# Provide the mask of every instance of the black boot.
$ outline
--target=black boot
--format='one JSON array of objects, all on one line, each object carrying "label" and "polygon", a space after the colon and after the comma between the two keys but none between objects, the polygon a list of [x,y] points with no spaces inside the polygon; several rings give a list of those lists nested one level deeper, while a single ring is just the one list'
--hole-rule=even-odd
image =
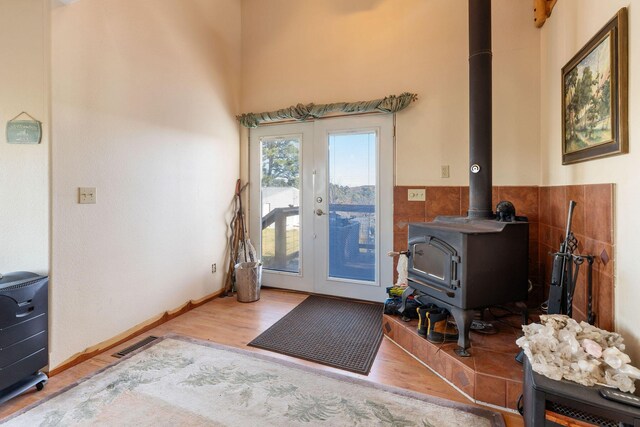
[{"label": "black boot", "polygon": [[417,330],[418,334],[423,336],[427,336],[428,332],[428,319],[427,314],[435,310],[439,310],[439,308],[432,304],[429,304],[425,306],[421,306],[417,308],[418,317],[419,321]]},{"label": "black boot", "polygon": [[443,333],[435,331],[435,326],[439,323],[447,320],[449,313],[446,309],[438,309],[426,313],[427,320],[427,340],[433,343],[437,343],[454,342],[458,340],[458,334],[451,334],[447,332]]}]

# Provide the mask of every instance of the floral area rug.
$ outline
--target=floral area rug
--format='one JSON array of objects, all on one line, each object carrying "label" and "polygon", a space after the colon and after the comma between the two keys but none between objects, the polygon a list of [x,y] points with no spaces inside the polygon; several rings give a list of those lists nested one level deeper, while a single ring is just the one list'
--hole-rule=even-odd
[{"label": "floral area rug", "polygon": [[465,426],[504,426],[501,414],[479,408],[377,385],[366,381],[325,372],[241,350],[172,335],[156,342],[51,397],[5,420],[3,426],[279,426]]}]

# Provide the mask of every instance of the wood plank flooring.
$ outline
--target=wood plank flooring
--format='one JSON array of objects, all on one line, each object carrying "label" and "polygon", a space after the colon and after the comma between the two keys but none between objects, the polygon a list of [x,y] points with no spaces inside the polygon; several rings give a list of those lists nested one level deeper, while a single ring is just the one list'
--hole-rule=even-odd
[{"label": "wood plank flooring", "polygon": [[[0,419],[22,409],[96,371],[118,360],[111,355],[149,335],[161,336],[168,334],[178,334],[207,340],[259,353],[265,353],[278,358],[346,375],[362,378],[374,382],[407,389],[447,399],[472,404],[465,397],[389,340],[384,338],[369,376],[364,376],[247,346],[245,345],[273,324],[306,298],[304,294],[268,289],[261,292],[261,301],[247,304],[238,303],[234,297],[219,298],[192,310],[157,327],[148,332],[104,353],[100,354],[53,377],[41,392],[32,391],[0,406]],[[520,416],[509,413],[503,413],[507,426],[522,426],[523,422]]]}]

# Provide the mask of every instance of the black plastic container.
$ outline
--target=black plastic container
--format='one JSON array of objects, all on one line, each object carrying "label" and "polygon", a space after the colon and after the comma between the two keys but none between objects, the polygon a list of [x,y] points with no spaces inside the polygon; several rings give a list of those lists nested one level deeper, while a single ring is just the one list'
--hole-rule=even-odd
[{"label": "black plastic container", "polygon": [[16,385],[24,384],[31,377],[44,376],[38,372],[48,365],[48,277],[28,272],[16,272],[4,275],[0,282],[0,400],[4,395],[13,394]]}]

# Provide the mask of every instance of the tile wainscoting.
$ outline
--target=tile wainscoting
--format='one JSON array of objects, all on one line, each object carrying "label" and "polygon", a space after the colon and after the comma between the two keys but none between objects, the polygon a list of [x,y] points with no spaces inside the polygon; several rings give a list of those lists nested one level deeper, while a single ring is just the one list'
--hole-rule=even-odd
[{"label": "tile wainscoting", "polygon": [[[550,282],[552,266],[552,257],[547,254],[558,250],[559,244],[564,238],[569,201],[573,200],[577,202],[573,216],[572,230],[578,240],[577,253],[595,255],[593,270],[593,310],[596,316],[595,325],[607,330],[614,330],[614,275],[615,251],[613,225],[614,199],[614,184],[609,184],[539,187],[539,209],[540,213],[538,242],[539,274],[545,284]],[[577,320],[585,320],[587,311],[587,268],[586,263],[580,269],[573,305],[574,311],[573,317]]]}]

